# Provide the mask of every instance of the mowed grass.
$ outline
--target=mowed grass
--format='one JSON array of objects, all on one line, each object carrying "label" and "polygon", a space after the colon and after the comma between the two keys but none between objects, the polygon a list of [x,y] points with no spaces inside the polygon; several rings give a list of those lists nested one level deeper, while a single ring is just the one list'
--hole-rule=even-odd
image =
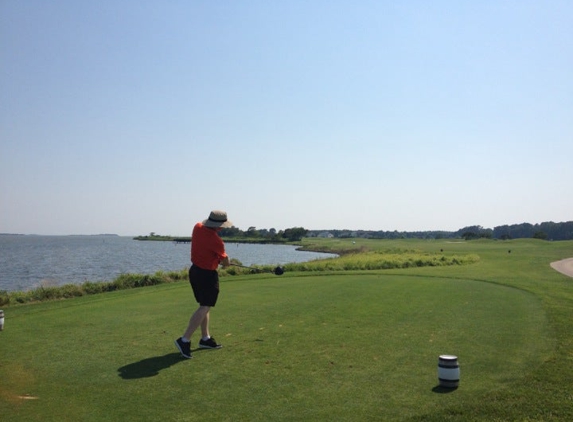
[{"label": "mowed grass", "polygon": [[[478,253],[480,261],[472,265],[381,271],[334,272],[321,274],[250,275],[223,279],[219,305],[212,311],[212,334],[225,346],[220,350],[195,352],[192,360],[181,359],[172,342],[181,334],[195,305],[188,284],[184,282],[33,305],[14,306],[6,309],[6,328],[0,335],[0,413],[2,420],[87,421],[114,420],[218,421],[307,420],[570,420],[573,415],[571,334],[573,307],[572,281],[549,268],[549,262],[573,255],[572,242],[475,242],[456,244],[417,241],[415,247],[431,251],[438,248],[445,254]],[[451,391],[438,388],[437,361],[440,354],[457,354],[461,369],[460,389]],[[368,244],[370,249],[393,247],[408,249],[399,241],[391,243],[381,241]]]}]

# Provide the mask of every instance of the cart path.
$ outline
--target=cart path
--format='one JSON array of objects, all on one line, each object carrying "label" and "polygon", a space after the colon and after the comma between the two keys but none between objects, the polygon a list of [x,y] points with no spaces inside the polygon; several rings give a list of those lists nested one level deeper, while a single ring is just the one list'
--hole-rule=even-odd
[{"label": "cart path", "polygon": [[573,277],[573,258],[570,258],[566,259],[554,262],[551,263],[550,266],[557,271],[561,273],[570,277]]}]

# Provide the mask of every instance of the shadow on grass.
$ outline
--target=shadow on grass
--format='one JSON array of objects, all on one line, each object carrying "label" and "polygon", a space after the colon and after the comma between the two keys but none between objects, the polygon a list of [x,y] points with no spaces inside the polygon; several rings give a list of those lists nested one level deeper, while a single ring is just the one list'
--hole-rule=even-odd
[{"label": "shadow on grass", "polygon": [[431,390],[435,393],[442,394],[446,394],[451,393],[457,390],[457,387],[451,387],[453,388],[444,387],[439,385],[435,387]]},{"label": "shadow on grass", "polygon": [[170,353],[168,354],[144,359],[140,361],[123,366],[118,369],[119,376],[124,379],[137,379],[150,377],[158,375],[160,371],[168,368],[175,364],[187,360],[181,357],[180,353]]}]

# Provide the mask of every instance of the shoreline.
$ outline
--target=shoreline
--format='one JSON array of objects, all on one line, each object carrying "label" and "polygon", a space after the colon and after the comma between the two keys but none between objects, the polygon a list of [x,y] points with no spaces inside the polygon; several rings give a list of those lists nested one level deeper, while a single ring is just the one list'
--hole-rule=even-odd
[{"label": "shoreline", "polygon": [[569,277],[573,277],[573,258],[570,258],[558,261],[557,261],[550,263],[550,266],[555,270]]}]

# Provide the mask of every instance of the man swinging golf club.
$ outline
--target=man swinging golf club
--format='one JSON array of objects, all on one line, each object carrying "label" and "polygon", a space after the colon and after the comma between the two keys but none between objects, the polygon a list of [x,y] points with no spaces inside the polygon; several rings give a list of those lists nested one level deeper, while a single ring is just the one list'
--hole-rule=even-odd
[{"label": "man swinging golf club", "polygon": [[183,336],[177,339],[175,343],[182,356],[188,359],[192,358],[190,343],[190,338],[197,328],[201,327],[201,339],[199,343],[199,348],[215,349],[221,347],[210,334],[209,330],[210,308],[215,306],[219,292],[219,281],[217,269],[220,263],[223,267],[229,266],[229,259],[225,251],[224,243],[217,233],[223,228],[234,226],[227,218],[226,212],[215,210],[210,213],[209,218],[196,224],[193,229],[191,247],[191,257],[192,265],[189,271],[189,280],[196,300],[200,305],[191,317],[187,328]]}]

